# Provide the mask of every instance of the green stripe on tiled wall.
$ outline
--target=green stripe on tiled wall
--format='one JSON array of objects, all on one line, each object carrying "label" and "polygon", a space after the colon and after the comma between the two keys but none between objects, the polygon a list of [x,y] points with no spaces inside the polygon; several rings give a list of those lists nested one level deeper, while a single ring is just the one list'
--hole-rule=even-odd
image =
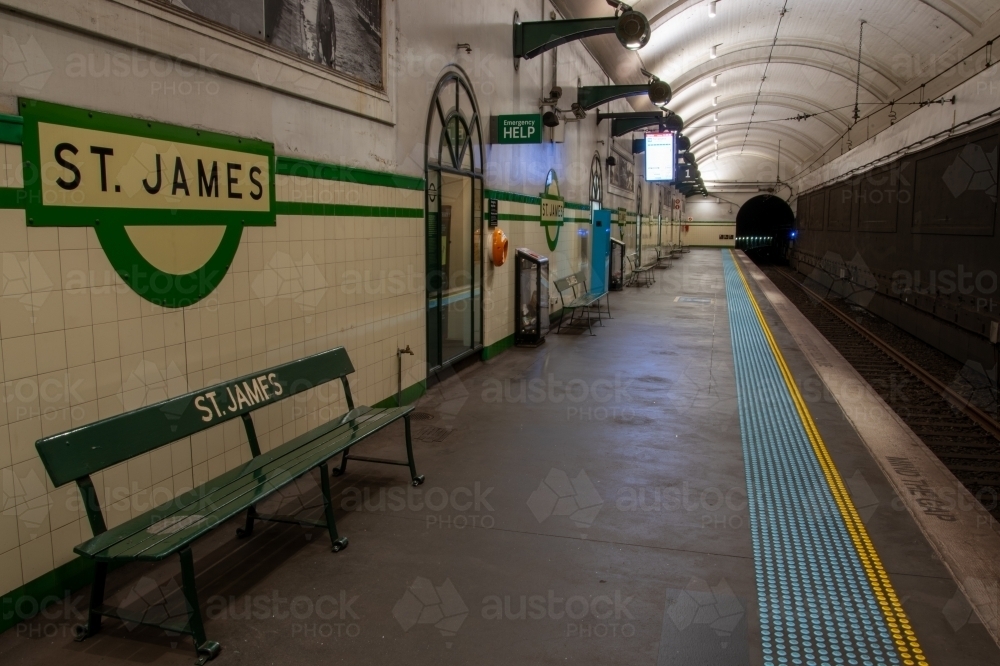
[{"label": "green stripe on tiled wall", "polygon": [[[518,193],[486,189],[484,193],[484,198],[514,203],[519,203],[540,206],[542,198]],[[509,221],[540,222],[540,213],[536,215],[517,213],[498,213],[498,221]],[[591,209],[590,205],[573,202],[564,202],[565,211],[585,211],[589,213]],[[590,224],[590,219],[568,215],[564,215],[564,222],[583,224]]]},{"label": "green stripe on tiled wall", "polygon": [[287,157],[278,156],[276,159],[275,174],[347,182],[412,190],[423,190],[425,186],[425,181],[421,178],[344,166]]},{"label": "green stripe on tiled wall", "polygon": [[0,114],[0,143],[18,145],[22,144],[23,134],[23,118],[20,116],[4,114]]},{"label": "green stripe on tiled wall", "polygon": [[342,204],[333,204],[277,201],[275,205],[275,213],[282,215],[297,215],[371,217],[392,218],[422,218],[424,214],[423,208],[384,207]]},{"label": "green stripe on tiled wall", "polygon": [[0,209],[5,209],[24,208],[28,194],[26,190],[18,188],[0,188]]},{"label": "green stripe on tiled wall", "polygon": [[521,203],[539,205],[541,204],[541,198],[537,196],[533,196],[516,193],[486,189],[484,195],[486,198],[517,203]]}]

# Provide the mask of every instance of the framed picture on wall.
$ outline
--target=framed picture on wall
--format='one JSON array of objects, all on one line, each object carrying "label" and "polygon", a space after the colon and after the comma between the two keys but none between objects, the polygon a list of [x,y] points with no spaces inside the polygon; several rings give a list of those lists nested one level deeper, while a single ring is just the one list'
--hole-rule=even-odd
[{"label": "framed picture on wall", "polygon": [[635,176],[633,159],[630,154],[620,149],[617,145],[613,145],[611,153],[615,159],[615,165],[610,167],[609,182],[610,186],[618,190],[623,194],[629,196],[633,195],[635,188]]},{"label": "framed picture on wall", "polygon": [[148,0],[156,3],[169,5],[263,42],[378,89],[384,89],[383,22],[382,0]]}]

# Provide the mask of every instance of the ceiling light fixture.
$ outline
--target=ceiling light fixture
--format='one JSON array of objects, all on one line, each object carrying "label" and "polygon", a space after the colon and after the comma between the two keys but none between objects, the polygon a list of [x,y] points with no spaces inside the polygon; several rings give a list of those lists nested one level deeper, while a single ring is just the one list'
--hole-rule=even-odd
[{"label": "ceiling light fixture", "polygon": [[719,114],[717,111],[714,115],[714,121],[718,122],[719,120]]},{"label": "ceiling light fixture", "polygon": [[719,96],[718,96],[713,99],[713,106],[718,106],[720,98]]},{"label": "ceiling light fixture", "polygon": [[715,18],[717,14],[717,0],[712,0],[714,1],[709,2],[709,18]]},{"label": "ceiling light fixture", "polygon": [[712,45],[710,53],[710,57],[714,59],[718,57],[718,45]]},{"label": "ceiling light fixture", "polygon": [[711,86],[715,88],[718,84],[718,81],[719,75],[714,75],[712,78],[711,82]]}]

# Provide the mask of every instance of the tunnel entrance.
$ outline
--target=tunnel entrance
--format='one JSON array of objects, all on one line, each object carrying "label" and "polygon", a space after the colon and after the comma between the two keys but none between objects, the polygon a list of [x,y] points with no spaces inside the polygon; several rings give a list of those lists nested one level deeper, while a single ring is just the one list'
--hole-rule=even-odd
[{"label": "tunnel entrance", "polygon": [[738,211],[736,228],[737,248],[742,249],[757,262],[776,263],[787,263],[787,250],[795,218],[794,214],[788,203],[781,198],[771,194],[764,194],[749,199]]}]

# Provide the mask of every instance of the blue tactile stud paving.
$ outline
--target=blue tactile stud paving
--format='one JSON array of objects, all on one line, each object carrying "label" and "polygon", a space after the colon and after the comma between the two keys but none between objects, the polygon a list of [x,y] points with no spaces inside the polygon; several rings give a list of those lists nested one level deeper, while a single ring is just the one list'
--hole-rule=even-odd
[{"label": "blue tactile stud paving", "polygon": [[802,420],[731,254],[724,253],[725,275],[748,489],[751,527],[760,618],[761,643],[765,665],[809,665],[926,664],[922,653],[909,654],[916,641],[900,644],[902,631],[912,635],[905,621],[900,629],[894,615],[891,629],[868,574]]}]

